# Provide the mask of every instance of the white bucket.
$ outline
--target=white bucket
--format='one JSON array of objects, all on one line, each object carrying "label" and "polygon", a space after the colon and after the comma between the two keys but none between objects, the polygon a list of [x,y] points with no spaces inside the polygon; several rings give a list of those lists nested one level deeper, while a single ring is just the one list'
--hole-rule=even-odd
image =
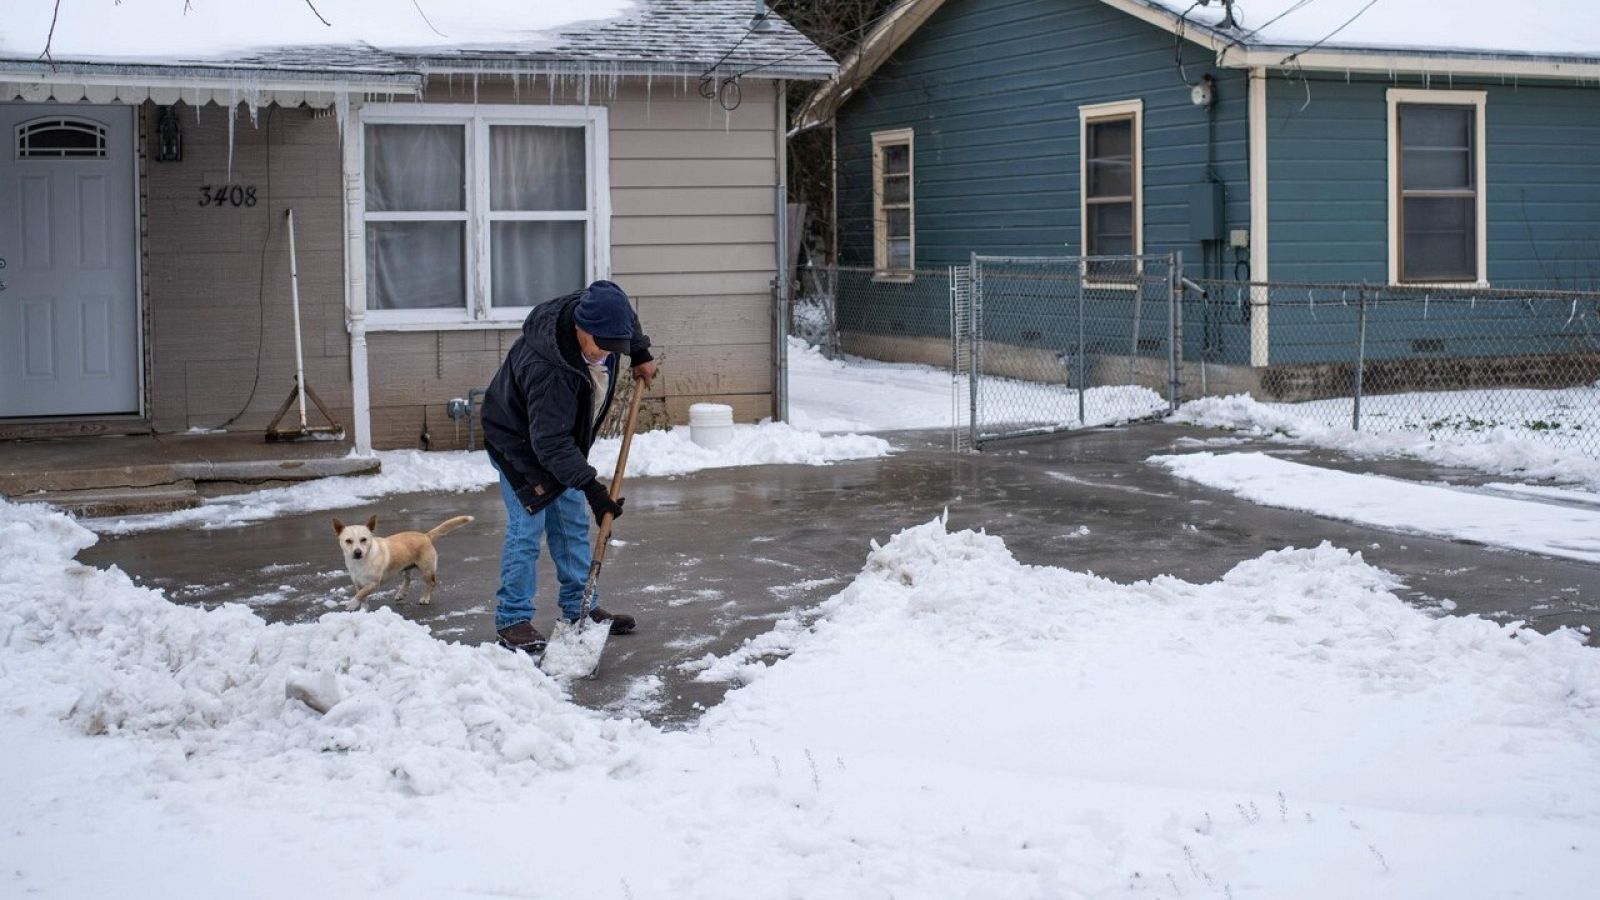
[{"label": "white bucket", "polygon": [[690,419],[691,439],[695,444],[708,449],[718,449],[730,443],[733,438],[733,409],[730,405],[707,403],[697,403],[690,406]]}]

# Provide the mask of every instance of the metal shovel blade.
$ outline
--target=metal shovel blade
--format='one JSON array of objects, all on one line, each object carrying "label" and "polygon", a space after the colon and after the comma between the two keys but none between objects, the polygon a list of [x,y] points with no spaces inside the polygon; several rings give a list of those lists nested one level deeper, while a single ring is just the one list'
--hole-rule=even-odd
[{"label": "metal shovel blade", "polygon": [[549,676],[559,680],[569,680],[593,676],[598,670],[604,648],[610,634],[610,621],[597,623],[585,617],[574,623],[560,621],[555,625],[539,667]]}]

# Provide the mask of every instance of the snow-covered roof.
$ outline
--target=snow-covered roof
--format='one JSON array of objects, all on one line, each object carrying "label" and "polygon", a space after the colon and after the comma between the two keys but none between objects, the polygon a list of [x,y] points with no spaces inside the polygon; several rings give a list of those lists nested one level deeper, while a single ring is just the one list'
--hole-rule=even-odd
[{"label": "snow-covered roof", "polygon": [[48,62],[56,66],[94,66],[315,71],[333,73],[398,73],[460,68],[493,68],[523,71],[685,72],[697,74],[722,60],[722,71],[759,77],[820,78],[833,72],[833,60],[774,13],[765,29],[751,30],[755,0],[247,0],[64,0],[51,33],[57,0],[5,0],[8,9],[0,24],[0,69]]},{"label": "snow-covered roof", "polygon": [[[1237,28],[1222,31],[1248,45],[1296,50],[1320,43],[1320,48],[1515,54],[1593,58],[1600,56],[1600,3],[1565,0],[1297,0],[1234,0],[1232,7]],[[1208,26],[1219,27],[1225,18],[1224,0],[1144,0],[1149,3]]]},{"label": "snow-covered roof", "polygon": [[[1104,4],[1215,52],[1218,66],[1315,69],[1459,76],[1574,78],[1587,85],[1600,79],[1600,1],[1570,0],[1232,0],[1234,25],[1226,24],[1226,0],[1098,0]],[[899,0],[841,63],[838,72],[816,90],[796,114],[797,131],[822,124],[947,1],[943,0]]]}]

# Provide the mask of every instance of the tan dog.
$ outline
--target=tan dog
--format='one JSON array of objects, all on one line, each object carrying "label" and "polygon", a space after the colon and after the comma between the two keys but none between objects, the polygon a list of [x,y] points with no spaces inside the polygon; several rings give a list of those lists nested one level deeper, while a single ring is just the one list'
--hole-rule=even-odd
[{"label": "tan dog", "polygon": [[458,516],[449,519],[427,532],[403,532],[385,537],[373,535],[377,517],[372,515],[365,525],[346,525],[337,518],[333,519],[333,527],[357,591],[348,608],[352,610],[366,608],[366,600],[387,579],[398,572],[404,574],[404,581],[396,596],[396,601],[403,601],[411,585],[412,570],[421,571],[425,586],[420,602],[425,605],[430,603],[437,583],[437,554],[433,544],[434,540],[473,521],[473,516]]}]

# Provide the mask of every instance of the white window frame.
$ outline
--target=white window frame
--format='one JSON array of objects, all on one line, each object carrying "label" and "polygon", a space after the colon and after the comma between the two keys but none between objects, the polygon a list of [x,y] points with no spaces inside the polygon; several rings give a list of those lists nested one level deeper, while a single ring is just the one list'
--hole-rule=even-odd
[{"label": "white window frame", "polygon": [[[512,220],[587,221],[586,240],[590,252],[585,263],[585,283],[611,277],[608,111],[604,106],[381,103],[361,107],[357,157],[363,164],[356,181],[362,218],[357,251],[365,261],[367,222],[437,220],[466,222],[466,305],[460,309],[389,310],[366,308],[367,330],[392,331],[503,329],[522,321],[533,307],[496,307],[491,304],[491,222]],[[371,212],[366,207],[365,137],[367,124],[457,124],[465,130],[466,212]],[[586,211],[537,212],[493,211],[490,207],[490,166],[489,127],[497,125],[546,125],[570,127],[581,122],[586,133]],[[355,298],[365,309],[368,297]],[[530,298],[536,303],[548,298]]]},{"label": "white window frame", "polygon": [[[1389,88],[1387,92],[1387,132],[1388,154],[1387,171],[1388,205],[1388,279],[1390,285],[1410,287],[1488,287],[1487,260],[1486,91],[1413,89]],[[1476,205],[1476,278],[1471,281],[1445,282],[1404,282],[1400,280],[1401,244],[1401,208],[1399,107],[1406,104],[1474,106],[1475,110],[1474,141]]]},{"label": "white window frame", "polygon": [[1087,139],[1089,126],[1097,121],[1132,118],[1133,222],[1133,256],[1143,256],[1143,232],[1144,226],[1143,203],[1143,105],[1142,98],[1079,106],[1080,234],[1080,255],[1086,257],[1090,255],[1088,243],[1088,172]]},{"label": "white window frame", "polygon": [[[874,280],[884,282],[911,283],[914,279],[916,261],[915,168],[914,128],[903,128],[872,132],[872,172],[874,251]],[[905,270],[893,269],[889,264],[887,218],[883,198],[884,151],[887,146],[903,144],[908,148],[907,173],[908,191],[906,208],[910,220],[908,266]]]}]

